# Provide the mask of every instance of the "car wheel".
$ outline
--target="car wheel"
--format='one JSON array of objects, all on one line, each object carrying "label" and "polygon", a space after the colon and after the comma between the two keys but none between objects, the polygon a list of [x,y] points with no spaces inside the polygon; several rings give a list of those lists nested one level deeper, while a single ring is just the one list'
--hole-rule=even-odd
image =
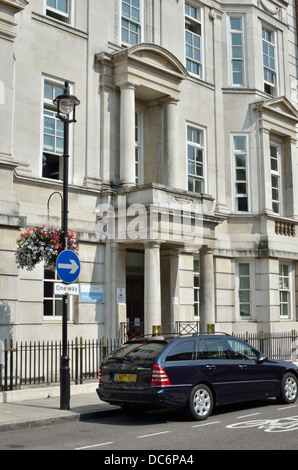
[{"label": "car wheel", "polygon": [[278,397],[280,402],[290,404],[295,402],[297,398],[298,388],[298,382],[297,378],[294,374],[290,373],[286,373],[288,374],[285,374],[282,380],[280,397]]},{"label": "car wheel", "polygon": [[207,419],[210,415],[213,409],[213,404],[214,402],[213,395],[209,387],[203,384],[199,384],[193,389],[190,395],[188,405],[188,409],[191,417],[197,420],[203,420]]}]

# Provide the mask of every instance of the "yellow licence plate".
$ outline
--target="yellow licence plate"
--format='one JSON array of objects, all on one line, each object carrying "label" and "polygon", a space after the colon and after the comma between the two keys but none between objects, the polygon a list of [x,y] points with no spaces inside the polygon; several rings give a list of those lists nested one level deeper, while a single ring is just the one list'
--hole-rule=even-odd
[{"label": "yellow licence plate", "polygon": [[122,374],[116,373],[114,378],[115,382],[136,382],[137,380],[137,374]]}]

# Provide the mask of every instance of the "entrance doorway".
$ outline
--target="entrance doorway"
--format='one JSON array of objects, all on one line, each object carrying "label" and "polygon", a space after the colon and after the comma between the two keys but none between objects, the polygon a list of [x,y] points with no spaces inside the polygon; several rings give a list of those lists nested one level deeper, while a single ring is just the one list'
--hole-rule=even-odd
[{"label": "entrance doorway", "polygon": [[127,335],[129,339],[135,336],[144,334],[144,251],[136,251],[130,250],[126,252],[126,292],[127,314]]}]

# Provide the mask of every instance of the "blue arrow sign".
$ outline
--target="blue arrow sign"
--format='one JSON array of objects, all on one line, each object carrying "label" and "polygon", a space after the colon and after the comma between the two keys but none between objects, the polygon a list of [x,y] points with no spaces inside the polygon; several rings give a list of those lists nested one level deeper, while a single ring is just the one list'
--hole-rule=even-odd
[{"label": "blue arrow sign", "polygon": [[80,273],[80,262],[78,257],[73,251],[69,250],[65,250],[59,255],[56,263],[56,267],[58,275],[63,282],[68,283],[72,283],[76,281]]}]

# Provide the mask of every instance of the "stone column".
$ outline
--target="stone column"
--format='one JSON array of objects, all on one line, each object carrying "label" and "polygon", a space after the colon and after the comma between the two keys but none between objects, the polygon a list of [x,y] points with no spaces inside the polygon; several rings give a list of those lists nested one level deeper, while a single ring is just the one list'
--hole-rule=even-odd
[{"label": "stone column", "polygon": [[161,325],[161,297],[160,274],[160,245],[155,242],[148,242],[145,246],[145,278],[144,282],[145,286],[144,301],[144,334],[152,334],[152,325]]},{"label": "stone column", "polygon": [[120,133],[120,184],[127,186],[135,186],[135,89],[134,85],[130,83],[127,83],[121,86]]},{"label": "stone column", "polygon": [[215,324],[215,304],[214,281],[214,267],[213,252],[210,248],[205,250],[201,251],[200,261],[201,265],[200,272],[200,331],[207,331],[207,324]]},{"label": "stone column", "polygon": [[178,119],[177,106],[178,100],[171,97],[169,97],[164,101],[165,111],[165,163],[164,167],[165,171],[165,176],[164,181],[166,185],[170,187],[175,188],[185,189],[183,183],[184,181],[180,174],[179,169],[179,158],[177,137],[178,135]]}]

